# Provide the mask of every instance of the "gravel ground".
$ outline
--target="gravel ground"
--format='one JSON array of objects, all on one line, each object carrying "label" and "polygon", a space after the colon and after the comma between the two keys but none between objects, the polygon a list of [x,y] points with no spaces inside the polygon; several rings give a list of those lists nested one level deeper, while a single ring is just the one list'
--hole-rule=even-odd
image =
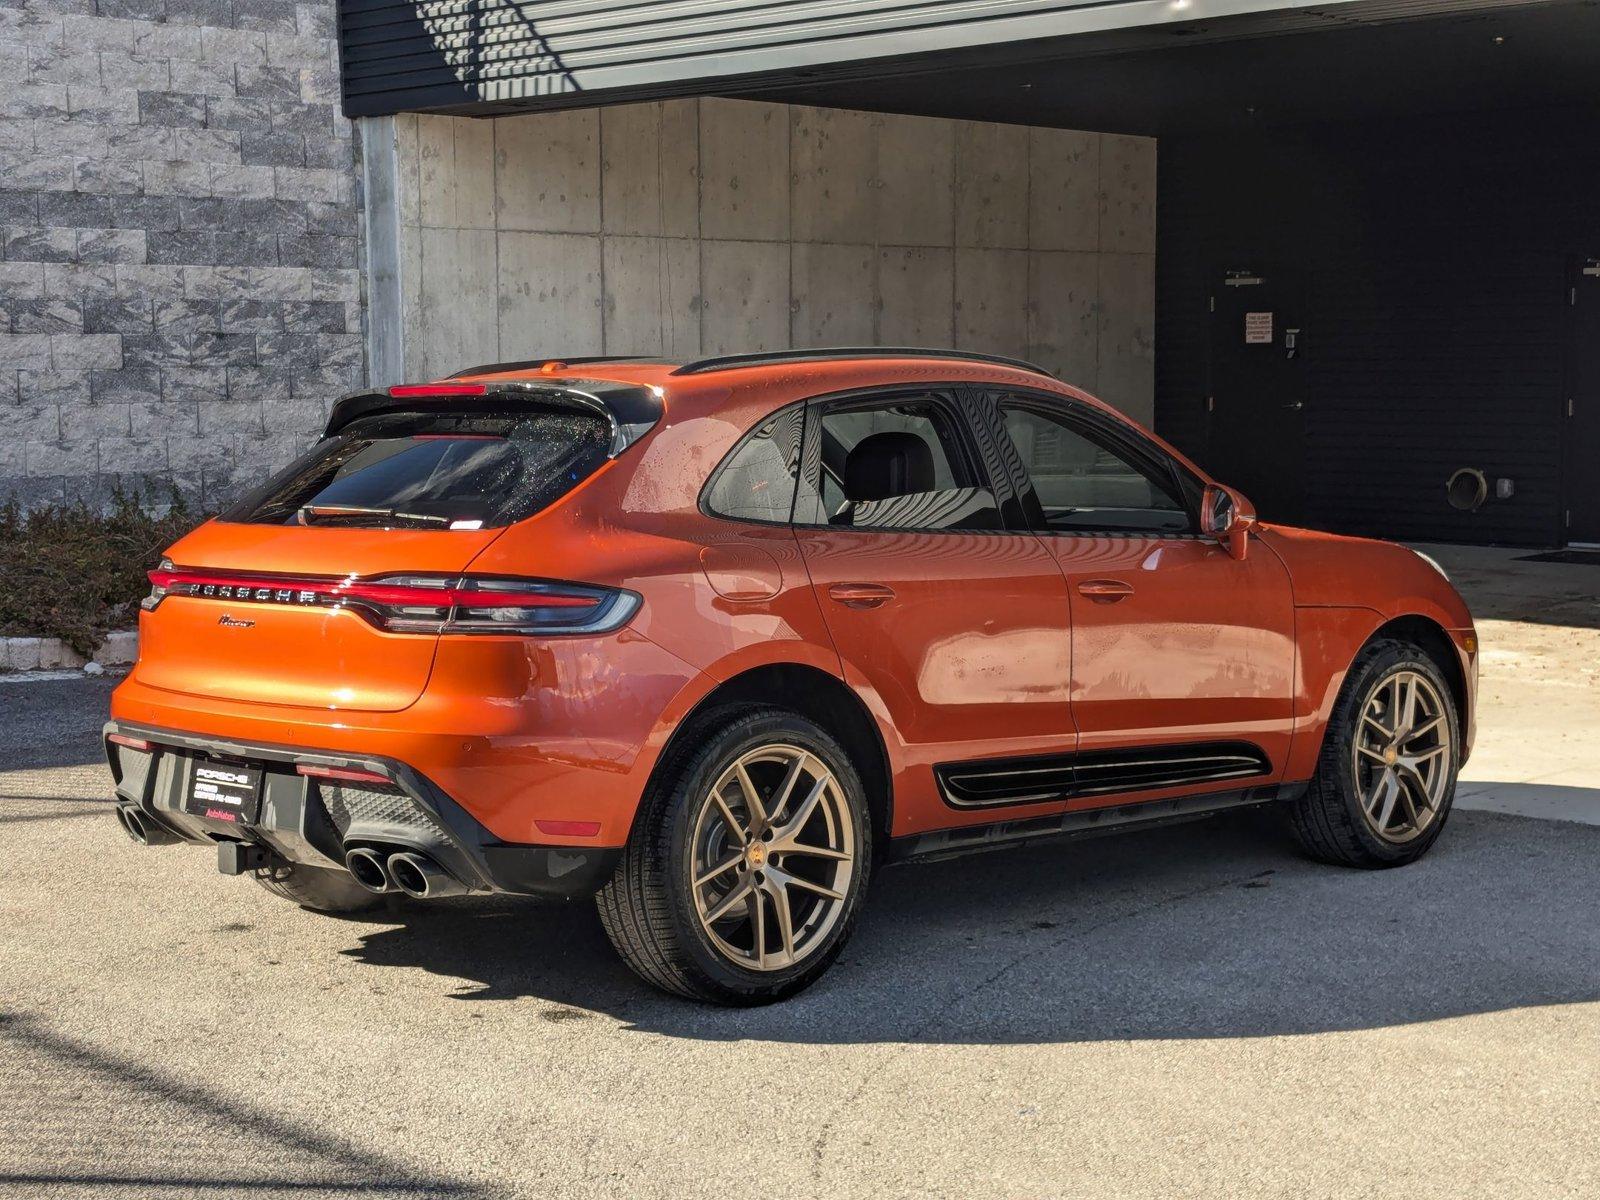
[{"label": "gravel ground", "polygon": [[688,1196],[731,1194],[905,1195],[1591,1197],[1600,1192],[1600,827],[1460,811],[1434,853],[1415,868],[1367,875],[1298,861],[1267,822],[1244,816],[1153,833],[885,871],[847,956],[818,987],[789,1004],[748,1012],[703,1009],[649,993],[614,960],[590,906],[464,901],[343,921],[298,911],[245,880],[218,877],[203,850],[134,847],[108,813],[94,738],[108,685],[87,681],[0,685],[0,1195],[41,1196]]},{"label": "gravel ground", "polygon": [[245,880],[217,876],[204,850],[136,848],[114,825],[97,744],[109,680],[0,683],[0,1196],[695,1196],[708,1195],[953,1196],[1596,1197],[1600,1187],[1600,824],[1600,788],[1599,571],[1522,566],[1497,551],[1441,551],[1480,613],[1485,649],[1480,742],[1447,833],[1427,860],[1403,871],[1359,874],[1298,860],[1269,822],[1249,813],[1163,831],[884,871],[854,943],[821,985],[786,1005],[748,1012],[703,1009],[650,993],[615,961],[590,905],[461,901],[340,920],[298,911]]}]

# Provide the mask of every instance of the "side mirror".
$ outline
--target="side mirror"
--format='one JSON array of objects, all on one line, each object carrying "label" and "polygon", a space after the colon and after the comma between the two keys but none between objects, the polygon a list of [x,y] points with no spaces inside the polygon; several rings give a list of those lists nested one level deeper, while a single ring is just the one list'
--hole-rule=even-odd
[{"label": "side mirror", "polygon": [[1246,557],[1249,531],[1256,525],[1256,513],[1249,501],[1236,490],[1212,483],[1206,487],[1202,495],[1201,516],[1202,532],[1215,538],[1235,559],[1242,560]]}]

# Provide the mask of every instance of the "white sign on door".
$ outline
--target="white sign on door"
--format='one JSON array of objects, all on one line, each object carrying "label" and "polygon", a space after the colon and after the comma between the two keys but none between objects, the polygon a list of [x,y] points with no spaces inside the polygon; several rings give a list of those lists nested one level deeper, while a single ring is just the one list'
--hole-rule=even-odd
[{"label": "white sign on door", "polygon": [[1244,342],[1248,345],[1262,344],[1269,345],[1273,343],[1273,312],[1246,312],[1244,319]]}]

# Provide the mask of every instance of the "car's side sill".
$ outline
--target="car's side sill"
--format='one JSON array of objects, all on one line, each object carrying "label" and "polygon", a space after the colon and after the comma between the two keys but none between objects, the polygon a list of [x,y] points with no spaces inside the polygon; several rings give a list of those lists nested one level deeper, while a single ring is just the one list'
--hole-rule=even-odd
[{"label": "car's side sill", "polygon": [[1082,796],[1154,790],[1271,775],[1273,766],[1263,749],[1246,741],[1110,748],[1055,754],[944,763],[934,767],[943,800],[953,808],[1000,808]]},{"label": "car's side sill", "polygon": [[1249,787],[1238,790],[1072,811],[1057,814],[939,830],[892,839],[886,856],[890,862],[925,861],[1054,839],[1082,837],[1140,829],[1204,817],[1217,812],[1299,798],[1310,782]]}]

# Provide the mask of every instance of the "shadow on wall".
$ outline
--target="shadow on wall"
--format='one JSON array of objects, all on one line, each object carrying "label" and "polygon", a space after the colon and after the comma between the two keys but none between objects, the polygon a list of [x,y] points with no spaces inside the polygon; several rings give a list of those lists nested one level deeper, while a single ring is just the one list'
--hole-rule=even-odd
[{"label": "shadow on wall", "polygon": [[[460,89],[459,103],[526,99],[540,96],[572,94],[584,90],[575,72],[567,65],[557,44],[540,28],[532,3],[487,3],[482,0],[420,0],[416,3],[387,5],[381,13],[392,45],[404,46],[411,59],[411,75],[429,79],[429,107],[450,99],[438,77],[440,72],[453,76]],[[516,60],[514,73],[496,72],[508,60]],[[419,56],[432,71],[424,72],[415,61]],[[408,38],[399,35],[408,25],[416,30]],[[431,54],[415,50],[423,44],[431,45]]]},{"label": "shadow on wall", "polygon": [[455,995],[470,1002],[535,997],[566,1006],[544,1012],[545,1020],[580,1020],[600,1012],[641,1030],[694,1039],[830,1043],[1049,1043],[1141,1039],[1248,1037],[1378,1028],[1523,1007],[1600,999],[1600,926],[1589,918],[1600,858],[1600,828],[1460,812],[1428,859],[1402,871],[1362,872],[1324,867],[1296,858],[1265,814],[1245,814],[1172,830],[893,869],[878,877],[861,927],[842,961],[812,990],[784,1004],[756,1010],[719,1010],[662,997],[635,980],[615,958],[589,904],[547,906],[503,901],[409,910],[405,925],[366,934],[351,956],[378,967],[424,968],[445,978],[477,981]]}]

